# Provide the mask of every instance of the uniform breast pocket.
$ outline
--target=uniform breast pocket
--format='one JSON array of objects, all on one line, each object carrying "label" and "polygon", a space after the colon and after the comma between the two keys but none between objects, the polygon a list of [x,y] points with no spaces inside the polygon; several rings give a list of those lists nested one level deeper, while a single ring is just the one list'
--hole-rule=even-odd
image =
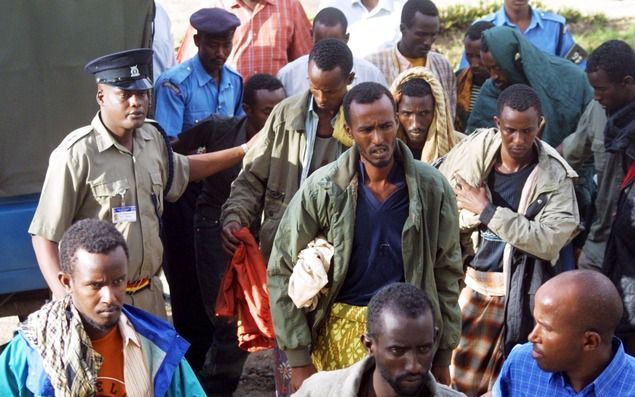
[{"label": "uniform breast pocket", "polygon": [[129,206],[134,206],[135,203],[129,188],[130,186],[127,179],[119,179],[121,180],[109,181],[97,181],[89,182],[95,200],[101,208],[99,212],[101,217],[105,219],[111,219],[111,211],[113,208]]},{"label": "uniform breast pocket", "polygon": [[153,204],[158,211],[159,214],[162,214],[163,210],[163,188],[164,190],[163,178],[161,172],[154,172],[150,173],[151,187],[151,191],[152,197],[151,197]]}]

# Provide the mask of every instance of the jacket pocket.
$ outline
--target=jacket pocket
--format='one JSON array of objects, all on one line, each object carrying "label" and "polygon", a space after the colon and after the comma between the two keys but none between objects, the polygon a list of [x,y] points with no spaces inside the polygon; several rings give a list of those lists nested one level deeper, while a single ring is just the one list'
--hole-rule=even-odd
[{"label": "jacket pocket", "polygon": [[163,191],[164,187],[163,180],[161,172],[150,172],[151,188],[152,198],[151,198],[153,205],[158,206],[157,210],[160,215],[163,211]]},{"label": "jacket pocket", "polygon": [[274,219],[279,220],[284,212],[284,206],[285,192],[283,192],[269,188],[266,188],[265,199],[264,212],[265,218]]},{"label": "jacket pocket", "polygon": [[111,182],[97,181],[89,182],[93,195],[102,207],[108,207],[112,208],[127,205],[134,205],[133,198],[129,190],[129,184],[126,178],[121,180],[109,181]]}]

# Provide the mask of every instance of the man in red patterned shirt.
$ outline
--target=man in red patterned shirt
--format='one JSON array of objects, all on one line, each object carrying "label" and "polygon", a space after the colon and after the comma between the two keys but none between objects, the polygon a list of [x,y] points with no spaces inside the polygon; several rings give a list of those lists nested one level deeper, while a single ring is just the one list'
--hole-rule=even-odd
[{"label": "man in red patterned shirt", "polygon": [[[239,72],[246,81],[251,76],[258,73],[267,73],[275,76],[284,65],[308,53],[312,47],[311,25],[299,0],[213,0],[214,6],[221,7],[233,13],[240,19],[241,25],[236,29],[233,40],[233,49],[227,62]],[[177,58],[182,59],[188,59],[188,52],[193,47],[191,42],[194,31],[190,26],[187,32]]]}]

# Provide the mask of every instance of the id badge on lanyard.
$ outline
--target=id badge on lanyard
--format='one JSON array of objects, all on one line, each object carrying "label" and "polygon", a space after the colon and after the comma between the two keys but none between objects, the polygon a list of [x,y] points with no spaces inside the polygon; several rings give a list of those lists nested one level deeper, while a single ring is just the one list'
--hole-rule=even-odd
[{"label": "id badge on lanyard", "polygon": [[135,205],[127,206],[125,202],[125,196],[128,189],[122,189],[118,194],[120,198],[120,206],[116,206],[112,208],[112,219],[113,223],[117,224],[127,222],[137,222],[137,210]]}]

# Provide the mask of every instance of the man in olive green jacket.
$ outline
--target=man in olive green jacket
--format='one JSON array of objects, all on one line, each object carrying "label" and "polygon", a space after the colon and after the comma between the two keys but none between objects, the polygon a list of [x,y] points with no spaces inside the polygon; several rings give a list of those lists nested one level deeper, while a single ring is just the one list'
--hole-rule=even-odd
[{"label": "man in olive green jacket", "polygon": [[[361,166],[365,167],[366,181],[378,170],[370,165],[373,156],[390,156],[391,164],[398,164],[406,188],[407,216],[400,232],[401,240],[399,253],[403,262],[403,281],[424,289],[432,301],[434,315],[438,320],[439,337],[433,366],[447,370],[452,349],[457,345],[460,333],[460,315],[458,303],[459,281],[462,276],[457,209],[453,191],[443,176],[431,166],[414,160],[407,146],[396,138],[397,123],[392,96],[386,89],[373,83],[363,83],[350,90],[347,99],[361,90],[382,90],[373,103],[361,102],[362,106],[373,107],[380,103],[384,108],[364,110],[364,115],[372,117],[387,112],[387,118],[367,121],[373,132],[357,132],[347,116],[347,131],[352,133],[356,144],[335,162],[323,167],[310,176],[291,201],[280,222],[268,266],[268,285],[271,309],[278,346],[285,351],[294,370],[292,382],[296,388],[302,383],[295,380],[295,369],[311,367],[310,347],[315,348],[315,344],[332,307],[349,275],[351,256],[355,254],[354,247],[358,198],[369,183],[359,184]],[[328,273],[329,281],[326,294],[320,296],[316,309],[308,313],[294,305],[288,293],[289,280],[299,253],[319,234],[323,234],[334,247],[334,256]],[[344,99],[344,113],[350,105],[350,118],[353,119],[353,106],[358,105],[355,98],[351,104]],[[383,138],[369,138],[379,133]],[[391,183],[391,176],[384,182]]]},{"label": "man in olive green jacket", "polygon": [[232,234],[242,226],[247,226],[263,217],[260,233],[260,246],[263,257],[268,259],[278,224],[286,206],[307,176],[321,165],[335,160],[351,143],[346,141],[340,106],[354,75],[351,71],[353,63],[352,55],[345,43],[332,39],[325,39],[316,44],[309,55],[309,76],[311,88],[304,93],[285,99],[274,108],[253,147],[245,156],[242,171],[232,185],[230,196],[222,208],[222,220],[224,245],[226,250],[233,253],[237,243]]}]

